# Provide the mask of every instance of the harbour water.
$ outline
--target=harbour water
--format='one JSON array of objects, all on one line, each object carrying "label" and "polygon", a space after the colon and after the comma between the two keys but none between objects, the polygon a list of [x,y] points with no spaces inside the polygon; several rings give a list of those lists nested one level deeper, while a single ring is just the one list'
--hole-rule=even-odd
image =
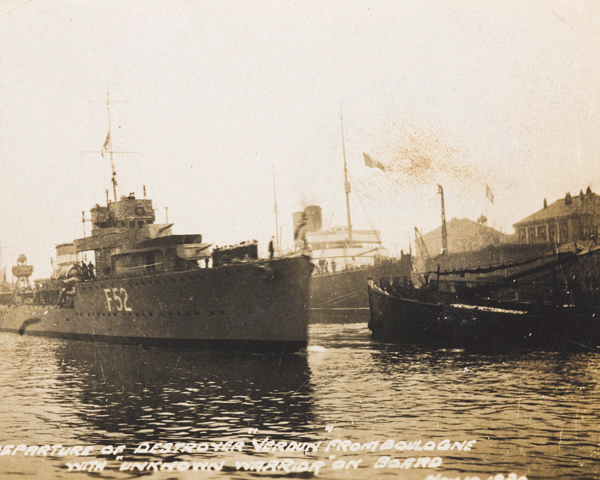
[{"label": "harbour water", "polygon": [[372,341],[366,324],[311,325],[308,352],[286,355],[265,355],[120,346],[0,334],[0,478],[130,478],[144,475],[150,478],[312,478],[493,479],[600,478],[599,444],[600,440],[600,354],[531,352],[497,355],[401,347]]}]

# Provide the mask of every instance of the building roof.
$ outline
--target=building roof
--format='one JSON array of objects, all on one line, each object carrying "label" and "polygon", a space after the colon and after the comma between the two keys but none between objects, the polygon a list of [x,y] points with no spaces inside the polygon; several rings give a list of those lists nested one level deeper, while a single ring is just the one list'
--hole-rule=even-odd
[{"label": "building roof", "polygon": [[[504,235],[504,234],[490,227],[465,218],[461,219],[454,218],[447,222],[447,233],[448,237],[461,238],[473,238],[479,235]],[[442,228],[441,226],[423,235],[424,242],[431,242],[442,238]]]},{"label": "building roof", "polygon": [[588,186],[587,192],[571,197],[570,193],[567,193],[564,198],[558,200],[551,204],[546,206],[546,201],[544,200],[544,208],[520,221],[514,224],[515,228],[547,221],[551,219],[565,218],[580,214],[595,215],[600,214],[600,196],[592,192]]}]

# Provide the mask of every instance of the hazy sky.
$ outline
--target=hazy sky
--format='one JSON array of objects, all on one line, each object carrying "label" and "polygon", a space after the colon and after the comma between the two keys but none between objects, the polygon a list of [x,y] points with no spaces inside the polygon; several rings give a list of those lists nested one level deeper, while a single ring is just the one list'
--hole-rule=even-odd
[{"label": "hazy sky", "polygon": [[[55,245],[84,236],[80,213],[105,200],[105,190],[110,188],[110,161],[84,151],[100,150],[107,133],[106,93],[110,91],[114,149],[141,153],[115,156],[119,195],[134,192],[141,197],[144,184],[157,209],[157,220],[164,223],[166,206],[176,233],[203,233],[205,241],[221,245],[256,238],[264,249],[274,229],[272,164],[275,170],[279,216],[284,245],[293,239],[291,214],[309,203],[323,206],[324,224],[344,224],[346,216],[341,178],[343,165],[340,115],[343,111],[347,161],[352,181],[352,212],[354,228],[379,228],[389,249],[407,249],[415,225],[427,232],[441,223],[437,183],[444,184],[447,216],[474,219],[487,210],[490,225],[512,233],[512,224],[540,209],[545,197],[549,202],[589,186],[600,194],[600,3],[596,1],[313,1],[162,1],[140,0],[98,1],[0,0],[0,241],[4,260],[11,264],[24,252],[40,277],[48,275]],[[363,166],[363,150],[389,168],[384,172]],[[485,201],[485,184],[494,192],[494,204]]]}]

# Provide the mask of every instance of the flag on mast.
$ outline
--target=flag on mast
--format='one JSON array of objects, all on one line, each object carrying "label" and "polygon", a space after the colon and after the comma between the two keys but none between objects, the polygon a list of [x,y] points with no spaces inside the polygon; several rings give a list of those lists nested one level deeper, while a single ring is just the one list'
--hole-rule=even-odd
[{"label": "flag on mast", "polygon": [[373,159],[367,154],[363,152],[364,160],[366,166],[373,168],[379,168],[383,171],[385,171],[385,167],[378,161]]},{"label": "flag on mast", "polygon": [[109,150],[110,146],[110,130],[107,134],[105,141],[102,148],[104,150]]},{"label": "flag on mast", "polygon": [[489,202],[494,203],[494,197],[492,192],[488,185],[486,183],[486,197],[491,201]]}]

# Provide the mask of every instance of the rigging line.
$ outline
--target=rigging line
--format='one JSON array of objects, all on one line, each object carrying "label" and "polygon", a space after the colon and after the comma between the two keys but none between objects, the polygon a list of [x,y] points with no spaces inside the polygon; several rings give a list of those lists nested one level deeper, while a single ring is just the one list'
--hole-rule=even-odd
[{"label": "rigging line", "polygon": [[[330,206],[330,209],[333,210],[333,206],[335,202],[335,200],[340,183],[343,181],[344,177],[342,174],[338,183],[335,188]],[[328,234],[333,218],[333,214],[332,214],[326,229],[326,233],[323,239],[323,243],[326,241]],[[319,260],[323,258],[324,252],[325,248],[321,249],[321,254],[319,258]]]},{"label": "rigging line", "polygon": [[[356,197],[357,196],[365,213],[373,231],[374,231],[377,238],[381,246],[382,241],[370,218],[369,214],[363,202],[361,197],[357,193]],[[351,178],[352,182],[356,185],[356,181],[355,183],[352,177]],[[348,175],[350,176],[349,172]]]},{"label": "rigging line", "polygon": [[362,291],[355,291],[348,294],[342,296],[338,298],[332,299],[321,304],[321,308],[326,308],[340,303],[345,301],[346,300],[357,297],[361,292]]},{"label": "rigging line", "polygon": [[[549,254],[519,262],[494,266],[447,270],[438,272],[437,270],[427,271],[421,273],[428,274],[451,275],[477,273],[487,273],[495,271],[504,270],[529,264],[542,260],[556,258],[558,259],[567,257],[567,260],[576,260],[577,256],[572,252],[563,252],[556,254]],[[550,263],[542,264],[541,266],[546,267],[553,262],[548,262]]]},{"label": "rigging line", "polygon": [[0,16],[10,13],[19,8],[30,2],[35,1],[33,0],[26,0],[26,1],[20,4],[13,8],[0,13]]}]

